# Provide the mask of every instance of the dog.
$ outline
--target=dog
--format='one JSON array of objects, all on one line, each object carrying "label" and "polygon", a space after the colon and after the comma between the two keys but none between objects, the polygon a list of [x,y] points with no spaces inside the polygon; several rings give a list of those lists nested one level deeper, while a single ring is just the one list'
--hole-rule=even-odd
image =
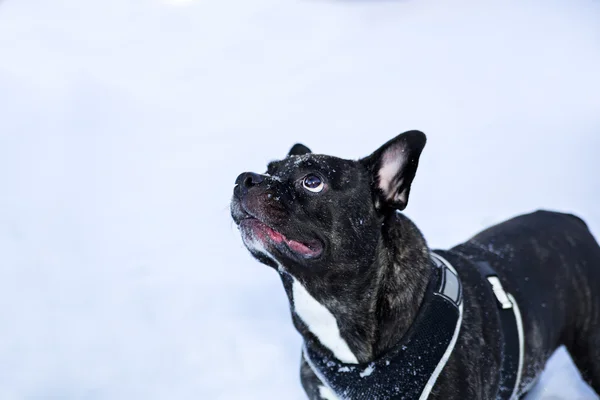
[{"label": "dog", "polygon": [[600,395],[600,247],[582,220],[574,215],[539,210],[490,227],[450,250],[431,250],[419,229],[400,211],[405,210],[426,137],[421,131],[409,131],[395,137],[368,156],[357,161],[312,153],[306,145],[294,144],[286,158],[269,163],[266,173],[242,173],[236,180],[230,210],[247,250],[259,261],[278,270],[289,299],[293,322],[304,341],[299,371],[303,387],[309,399],[520,399],[535,383],[551,354],[559,345],[565,345],[586,382]]}]

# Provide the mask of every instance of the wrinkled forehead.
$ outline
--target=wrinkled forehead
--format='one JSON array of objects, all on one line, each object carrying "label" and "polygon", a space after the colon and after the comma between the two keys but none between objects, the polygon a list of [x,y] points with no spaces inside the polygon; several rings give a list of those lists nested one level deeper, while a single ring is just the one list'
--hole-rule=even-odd
[{"label": "wrinkled forehead", "polygon": [[331,156],[316,154],[310,154],[295,156],[290,156],[282,160],[272,162],[268,164],[267,173],[272,176],[283,180],[288,179],[294,179],[303,174],[317,172],[321,174],[325,177],[331,179],[354,175],[358,172],[358,163],[355,161],[343,159]]}]

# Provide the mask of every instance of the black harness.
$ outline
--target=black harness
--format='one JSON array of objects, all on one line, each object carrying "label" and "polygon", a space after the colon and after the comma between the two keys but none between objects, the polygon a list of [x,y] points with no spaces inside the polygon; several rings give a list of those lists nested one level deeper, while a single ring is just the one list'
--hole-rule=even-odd
[{"label": "black harness", "polygon": [[[336,394],[340,400],[424,400],[428,397],[453,350],[461,329],[463,308],[462,286],[456,270],[441,256],[432,252],[433,271],[421,306],[414,322],[400,341],[392,350],[373,362],[358,364],[342,363],[327,349],[318,344],[304,345],[304,358],[320,380]],[[519,383],[521,359],[518,338],[522,336],[517,336],[517,341],[506,341],[504,362],[502,368],[502,385],[508,387],[498,399],[511,399]],[[512,333],[518,333],[514,316],[511,325],[506,311],[501,311],[505,337],[513,338]],[[497,276],[485,273],[486,278]]]}]

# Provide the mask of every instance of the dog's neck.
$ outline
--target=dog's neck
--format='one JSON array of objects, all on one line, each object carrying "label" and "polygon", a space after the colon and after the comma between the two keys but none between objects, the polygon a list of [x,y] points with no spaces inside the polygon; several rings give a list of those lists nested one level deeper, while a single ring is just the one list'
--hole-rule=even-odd
[{"label": "dog's neck", "polygon": [[376,256],[368,268],[360,268],[360,272],[352,276],[328,276],[325,282],[301,282],[289,275],[281,274],[290,300],[294,324],[309,346],[316,343],[331,351],[340,361],[348,363],[367,362],[376,358],[397,344],[410,326],[418,312],[431,274],[431,264],[429,250],[421,233],[409,219],[398,213],[393,213],[384,222]]}]

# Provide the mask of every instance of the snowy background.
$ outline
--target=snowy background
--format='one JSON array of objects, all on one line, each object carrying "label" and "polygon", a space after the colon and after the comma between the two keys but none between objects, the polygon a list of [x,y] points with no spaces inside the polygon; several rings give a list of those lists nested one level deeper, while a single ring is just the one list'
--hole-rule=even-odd
[{"label": "snowy background", "polygon": [[[284,156],[291,145],[300,140],[317,151],[354,159],[367,154],[392,137],[408,129],[422,129],[429,137],[407,211],[435,248],[457,244],[488,225],[541,207],[576,213],[586,219],[597,238],[600,234],[600,22],[600,1],[563,0],[449,1],[271,0],[167,1],[149,0],[0,0],[0,400],[27,399],[303,399],[298,377],[300,339],[292,326],[284,293],[276,273],[249,258],[227,211],[234,178],[244,170],[262,171],[269,160]],[[578,400],[597,398],[581,382],[564,351],[557,352],[531,399]]]}]

